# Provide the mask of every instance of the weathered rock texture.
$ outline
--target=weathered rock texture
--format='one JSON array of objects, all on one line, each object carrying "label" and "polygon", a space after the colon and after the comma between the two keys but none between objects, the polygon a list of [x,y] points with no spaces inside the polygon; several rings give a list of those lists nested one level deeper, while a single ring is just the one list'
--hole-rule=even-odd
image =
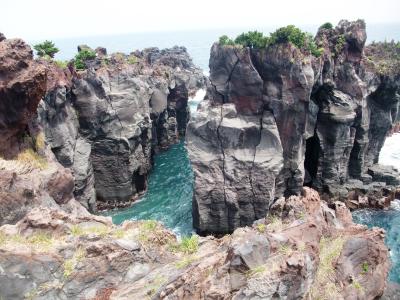
[{"label": "weathered rock texture", "polygon": [[199,246],[189,250],[178,245],[174,235],[156,223],[127,221],[121,226],[113,226],[108,218],[90,215],[82,208],[75,207],[68,213],[55,208],[36,208],[15,225],[0,226],[0,268],[0,296],[4,299],[119,299],[321,299],[375,299],[383,294],[389,266],[387,249],[384,245],[384,232],[379,229],[368,230],[365,226],[352,224],[350,211],[340,201],[331,208],[321,201],[316,191],[305,188],[302,195],[279,200],[272,208],[271,218],[259,220],[254,226],[237,229],[232,235],[219,239],[211,237],[199,238]]},{"label": "weathered rock texture", "polygon": [[48,80],[46,67],[33,60],[32,52],[29,46],[19,39],[0,39],[0,224],[15,223],[35,206],[56,207],[63,206],[73,199],[73,192],[74,184],[73,177],[70,171],[62,167],[56,160],[52,152],[45,146],[43,133],[37,123],[36,113],[38,105],[45,93]]},{"label": "weathered rock texture", "polygon": [[[303,185],[312,186],[330,196],[347,197],[348,191],[360,186],[362,190],[379,190],[387,185],[398,185],[400,181],[397,171],[374,166],[378,161],[379,153],[386,137],[398,117],[400,81],[400,68],[392,66],[398,58],[396,45],[391,51],[385,51],[385,44],[365,46],[366,36],[364,21],[341,21],[335,29],[320,29],[315,39],[317,44],[325,49],[323,55],[318,58],[290,44],[276,44],[264,49],[253,49],[236,46],[222,46],[217,43],[212,46],[210,61],[210,79],[206,99],[188,126],[187,143],[195,175],[195,188],[193,202],[194,227],[201,233],[222,233],[231,232],[237,227],[251,224],[255,220],[265,215],[272,203],[279,197],[299,194]],[[385,63],[391,67],[380,68]]]},{"label": "weathered rock texture", "polygon": [[71,169],[75,177],[75,197],[86,207],[92,210],[129,206],[137,195],[145,191],[147,183],[147,177],[151,168],[153,153],[166,148],[184,136],[189,116],[189,110],[187,104],[188,96],[204,85],[204,77],[200,69],[194,66],[185,48],[175,47],[170,49],[162,50],[151,48],[133,53],[128,56],[118,53],[107,57],[104,49],[97,50],[98,56],[95,60],[86,62],[88,70],[76,74],[71,67],[64,70],[49,66],[53,80],[47,87],[47,93],[39,109],[40,121],[45,130],[46,140],[62,165]]},{"label": "weathered rock texture", "polygon": [[18,147],[21,143],[23,136],[26,132],[33,118],[36,114],[35,110],[45,91],[46,81],[46,69],[42,66],[33,60],[33,54],[31,48],[20,39],[0,39],[0,152],[3,157],[9,158],[19,152]]}]

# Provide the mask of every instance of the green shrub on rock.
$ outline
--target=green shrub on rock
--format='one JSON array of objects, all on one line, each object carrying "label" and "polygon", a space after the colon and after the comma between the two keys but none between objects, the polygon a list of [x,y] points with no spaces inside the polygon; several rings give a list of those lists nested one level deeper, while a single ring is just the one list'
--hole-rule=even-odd
[{"label": "green shrub on rock", "polygon": [[234,42],[245,47],[254,48],[264,48],[267,46],[268,42],[268,37],[265,37],[262,32],[254,31],[248,31],[250,32],[239,34],[241,35],[237,36]]},{"label": "green shrub on rock", "polygon": [[86,68],[85,61],[94,59],[96,57],[96,53],[94,51],[87,49],[83,49],[76,55],[74,60],[75,66],[77,70],[83,70]]},{"label": "green shrub on rock", "polygon": [[232,45],[239,45],[244,47],[248,47],[254,49],[261,49],[277,44],[286,43],[290,43],[296,47],[311,52],[312,55],[319,57],[323,52],[323,48],[318,48],[311,34],[304,32],[295,26],[293,25],[288,25],[288,26],[279,28],[268,36],[264,36],[263,32],[254,31],[250,31],[246,33],[242,33],[233,40],[228,37],[229,36],[224,35],[219,38],[219,43],[221,46]]},{"label": "green shrub on rock", "polygon": [[323,24],[318,28],[321,29],[325,29],[329,30],[334,28],[333,27],[332,23],[328,22],[327,22]]},{"label": "green shrub on rock", "polygon": [[287,42],[291,43],[297,47],[298,48],[303,48],[305,44],[305,42],[307,35],[305,32],[303,32],[298,28],[293,25],[287,25],[289,26],[279,28],[274,32],[271,34],[270,39],[270,44],[272,45],[282,43],[287,43]]},{"label": "green shrub on rock", "polygon": [[346,40],[344,35],[340,35],[337,39],[335,47],[335,53],[338,54],[343,50]]},{"label": "green shrub on rock", "polygon": [[224,46],[225,45],[233,45],[236,43],[226,35],[224,35],[220,37],[219,40],[219,44]]}]

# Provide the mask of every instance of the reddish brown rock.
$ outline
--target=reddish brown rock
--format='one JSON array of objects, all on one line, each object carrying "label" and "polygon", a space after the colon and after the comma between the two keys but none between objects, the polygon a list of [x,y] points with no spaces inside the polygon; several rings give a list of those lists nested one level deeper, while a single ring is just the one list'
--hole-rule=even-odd
[{"label": "reddish brown rock", "polygon": [[53,176],[47,184],[47,188],[49,193],[58,204],[62,204],[66,203],[73,198],[74,182],[73,177],[70,170],[62,168],[56,173]]},{"label": "reddish brown rock", "polygon": [[0,154],[5,157],[9,157],[15,154],[17,151],[16,147],[20,144],[21,135],[25,132],[29,123],[36,114],[36,110],[39,102],[45,94],[46,88],[46,68],[34,61],[31,48],[24,41],[17,39],[5,39],[0,44],[0,147]]}]

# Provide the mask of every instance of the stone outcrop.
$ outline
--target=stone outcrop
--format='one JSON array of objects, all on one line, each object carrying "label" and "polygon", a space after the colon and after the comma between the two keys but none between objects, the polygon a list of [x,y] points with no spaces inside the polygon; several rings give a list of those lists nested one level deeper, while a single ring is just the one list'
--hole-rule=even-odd
[{"label": "stone outcrop", "polygon": [[292,196],[286,199],[282,198],[271,209],[271,217],[259,220],[251,227],[239,228],[231,235],[218,239],[213,237],[199,238],[193,248],[185,248],[177,241],[174,235],[157,223],[150,221],[126,222],[121,226],[112,225],[109,218],[91,215],[79,205],[70,205],[69,214],[57,208],[35,208],[15,225],[0,226],[0,268],[0,296],[4,299],[142,299],[301,299],[375,299],[383,294],[389,267],[388,251],[384,244],[384,235],[382,230],[375,228],[369,231],[365,226],[353,224],[349,210],[339,201],[331,209],[319,197],[317,192],[305,187],[301,196]]},{"label": "stone outcrop", "polygon": [[[366,36],[365,23],[359,20],[355,22],[341,21],[335,29],[320,28],[314,41],[325,50],[320,57],[315,57],[305,50],[301,50],[289,43],[280,43],[261,49],[215,44],[211,47],[210,66],[210,78],[206,98],[189,124],[187,136],[188,149],[195,175],[195,188],[193,200],[194,225],[199,233],[228,233],[240,226],[244,226],[265,215],[273,202],[281,196],[298,195],[304,185],[312,186],[326,195],[326,199],[336,197],[346,200],[349,192],[357,188],[375,193],[383,188],[398,184],[399,176],[396,170],[388,171],[376,166],[385,139],[398,117],[399,106],[400,68],[396,68],[397,50],[386,52],[378,45],[365,46]],[[386,63],[386,68],[379,67]]]},{"label": "stone outcrop", "polygon": [[[97,49],[98,55],[94,60],[86,61],[87,70],[76,73],[72,67],[62,70],[55,66],[48,66],[53,79],[39,108],[40,122],[44,126],[46,139],[61,165],[71,169],[75,177],[75,197],[86,207],[93,211],[130,205],[135,198],[146,190],[148,174],[151,168],[153,153],[167,148],[185,134],[187,122],[189,118],[188,97],[203,85],[205,80],[201,70],[194,66],[185,48],[175,47],[170,49],[160,50],[156,48],[151,48],[125,55],[121,53],[112,54],[108,57],[106,49]],[[87,48],[80,46],[78,50]]]},{"label": "stone outcrop", "polygon": [[30,46],[18,39],[1,39],[0,44],[0,188],[0,224],[14,224],[26,215],[33,207],[40,206],[56,208],[66,205],[73,200],[74,179],[70,171],[62,167],[56,160],[50,149],[45,145],[43,132],[37,122],[37,108],[39,103],[46,91],[46,85],[50,82],[46,67],[34,60]]},{"label": "stone outcrop", "polygon": [[32,125],[31,121],[36,114],[35,110],[45,91],[46,81],[46,69],[42,66],[33,60],[33,54],[31,48],[20,39],[4,39],[2,38],[0,42],[0,110],[0,152],[2,157],[10,158],[20,151],[19,146],[22,142],[23,136]]}]

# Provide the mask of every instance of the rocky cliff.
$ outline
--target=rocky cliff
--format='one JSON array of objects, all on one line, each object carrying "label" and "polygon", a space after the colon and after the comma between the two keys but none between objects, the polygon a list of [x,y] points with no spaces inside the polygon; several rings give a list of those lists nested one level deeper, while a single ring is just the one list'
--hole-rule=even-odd
[{"label": "rocky cliff", "polygon": [[47,76],[47,69],[42,65],[33,59],[33,53],[29,46],[19,39],[0,39],[0,224],[17,222],[34,207],[38,206],[51,207],[62,207],[69,211],[69,205],[75,201],[73,198],[74,180],[70,171],[59,164],[50,150],[45,144],[44,135],[37,121],[37,106],[46,92]]},{"label": "rocky cliff", "polygon": [[[211,48],[210,65],[210,82],[205,100],[189,124],[187,138],[188,148],[195,175],[195,188],[193,202],[194,227],[201,233],[228,233],[238,227],[248,225],[267,214],[270,206],[281,196],[298,195],[304,185],[312,186],[330,197],[347,198],[349,191],[355,188],[359,191],[379,191],[387,185],[396,185],[400,183],[398,175],[394,170],[376,165],[384,140],[398,117],[399,103],[400,70],[396,65],[399,53],[395,44],[391,51],[385,50],[385,45],[377,44],[365,46],[366,38],[365,23],[361,21],[352,22],[341,21],[336,28],[328,29],[321,27],[315,38],[315,42],[324,52],[317,58],[307,50],[301,49],[290,43],[277,43],[261,49],[215,43]],[[362,192],[348,200],[357,204]],[[376,198],[371,197],[370,201],[376,203]]]},{"label": "rocky cliff", "polygon": [[[127,172],[133,169],[128,151],[135,145],[143,152],[149,139],[153,151],[174,141],[179,130],[183,133],[187,116],[184,112],[190,78],[182,86],[176,77],[174,86],[162,76],[152,73],[155,69],[143,62],[139,75],[130,77],[135,67],[125,63],[126,57],[118,56],[111,66],[96,68],[101,60],[92,61],[88,71],[76,74],[72,68],[61,70],[46,62],[34,60],[29,46],[20,40],[7,40],[0,35],[0,128],[1,132],[0,183],[0,299],[288,299],[375,299],[383,294],[389,267],[388,251],[384,244],[384,232],[376,228],[369,230],[364,226],[353,224],[349,210],[340,202],[325,203],[316,192],[308,187],[300,188],[300,194],[279,199],[270,205],[268,217],[263,216],[251,226],[239,229],[222,238],[194,236],[181,241],[155,221],[126,222],[121,226],[113,225],[110,218],[92,215],[84,208],[96,203],[81,199],[93,199],[93,181],[110,170]],[[246,197],[246,177],[239,174],[251,168],[253,197],[263,203],[262,193],[277,193],[272,186],[259,185],[258,176],[265,176],[265,181],[281,176],[285,145],[280,142],[280,132],[272,111],[254,115],[257,106],[242,106],[238,110],[234,104],[213,104],[208,101],[201,108],[198,118],[211,125],[205,129],[203,139],[215,138],[215,147],[249,144],[256,150],[251,151],[246,148],[209,151],[208,167],[229,169],[231,176],[240,176],[243,186],[224,190],[228,196],[242,189]],[[163,60],[159,51],[152,48],[150,57]],[[239,137],[231,143],[225,135],[235,133]],[[158,93],[153,85],[150,90],[147,81],[160,84]],[[141,99],[150,99],[151,106],[141,105]],[[168,87],[170,97],[163,93],[161,87]],[[262,208],[254,206],[255,213],[261,215]],[[214,198],[220,186],[209,192]],[[169,66],[175,60],[168,58],[164,64]],[[222,165],[215,161],[215,155],[220,155]],[[74,193],[81,198],[80,203],[74,199]],[[114,67],[124,71],[112,73]],[[209,116],[204,113],[204,108],[210,109]],[[45,125],[46,138],[40,125]],[[218,124],[218,116],[225,119]],[[212,177],[207,182],[212,187]],[[105,166],[96,167],[101,161]],[[120,170],[114,170],[119,162]]]},{"label": "rocky cliff", "polygon": [[[75,177],[75,197],[86,207],[93,211],[104,209],[129,206],[135,198],[146,190],[147,177],[152,165],[152,157],[155,152],[167,148],[185,134],[187,122],[189,118],[188,97],[204,85],[204,77],[201,70],[194,66],[185,48],[175,47],[170,49],[162,50],[151,48],[126,55],[119,53],[108,55],[104,48],[97,48],[97,58],[86,61],[87,70],[76,72],[72,67],[62,70],[54,65],[46,63],[50,78],[45,96],[39,107],[40,122],[44,128],[46,140],[60,163],[71,170]],[[80,50],[88,48],[81,46]]]}]

